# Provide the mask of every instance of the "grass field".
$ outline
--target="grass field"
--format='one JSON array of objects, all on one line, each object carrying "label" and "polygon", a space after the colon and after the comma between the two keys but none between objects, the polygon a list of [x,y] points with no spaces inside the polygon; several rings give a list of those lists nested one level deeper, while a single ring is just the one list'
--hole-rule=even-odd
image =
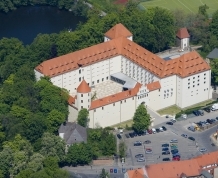
[{"label": "grass field", "polygon": [[171,10],[175,10],[178,9],[182,10],[187,13],[197,13],[198,11],[199,6],[206,4],[209,8],[208,11],[207,9],[209,15],[211,16],[214,11],[218,10],[218,0],[148,0],[150,1],[142,2],[141,4],[145,9],[151,7],[157,6]]}]

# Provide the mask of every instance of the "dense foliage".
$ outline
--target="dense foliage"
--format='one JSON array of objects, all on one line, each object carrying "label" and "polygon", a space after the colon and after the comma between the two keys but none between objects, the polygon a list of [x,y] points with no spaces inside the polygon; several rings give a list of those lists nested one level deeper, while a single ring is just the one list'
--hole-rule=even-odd
[{"label": "dense foliage", "polygon": [[0,11],[8,13],[6,12],[13,10],[21,6],[28,6],[33,5],[31,6],[38,5],[46,5],[58,7],[60,9],[64,9],[68,10],[71,9],[72,13],[73,11],[75,15],[82,16],[86,16],[89,7],[88,6],[84,4],[82,0],[74,1],[76,0],[42,0],[38,1],[34,0],[2,0],[4,1],[0,1]]},{"label": "dense foliage", "polygon": [[85,127],[87,127],[88,119],[89,112],[88,111],[86,108],[84,108],[80,110],[78,114],[77,123],[82,126]]},{"label": "dense foliage", "polygon": [[150,125],[151,124],[150,119],[150,115],[148,114],[144,104],[140,104],[136,110],[134,115],[133,118],[133,124],[132,126],[134,130],[138,133],[142,132],[144,130],[148,129],[148,128]]}]

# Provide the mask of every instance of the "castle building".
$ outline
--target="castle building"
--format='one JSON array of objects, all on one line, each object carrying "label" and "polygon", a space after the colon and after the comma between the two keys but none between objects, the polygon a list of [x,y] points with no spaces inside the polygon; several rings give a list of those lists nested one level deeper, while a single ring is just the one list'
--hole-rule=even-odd
[{"label": "castle building", "polygon": [[89,110],[89,127],[92,128],[99,126],[104,127],[109,126],[132,119],[136,109],[140,104],[144,104],[155,111],[174,105],[183,108],[199,103],[212,98],[212,90],[210,85],[211,77],[211,71],[210,67],[201,57],[196,51],[189,52],[173,59],[165,60],[138,45],[134,42],[132,33],[121,24],[117,24],[104,34],[104,42],[87,48],[45,61],[38,65],[35,69],[36,80],[40,80],[41,76],[49,76],[53,84],[59,87],[64,88],[69,91],[70,95],[69,101],[69,122],[75,121],[80,109],[85,108]]}]

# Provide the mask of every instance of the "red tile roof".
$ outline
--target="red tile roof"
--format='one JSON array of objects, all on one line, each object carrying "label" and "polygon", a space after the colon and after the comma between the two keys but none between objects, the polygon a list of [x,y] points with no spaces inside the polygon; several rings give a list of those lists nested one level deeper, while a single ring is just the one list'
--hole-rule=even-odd
[{"label": "red tile roof", "polygon": [[146,170],[149,178],[159,178],[157,177],[166,178],[173,178],[180,177],[182,173],[183,174],[184,174],[188,177],[200,175],[200,168],[196,160],[185,160],[183,161],[175,161],[164,163],[155,164],[146,166]]},{"label": "red tile roof", "polygon": [[137,92],[138,94],[139,89],[142,85],[139,83],[137,83],[135,87],[133,89],[125,91],[112,95],[96,100],[92,101],[89,110],[92,110],[107,105],[123,100],[131,97],[136,96]]},{"label": "red tile roof", "polygon": [[71,105],[75,104],[75,100],[76,98],[72,96],[69,95],[68,102],[69,105]]},{"label": "red tile roof", "polygon": [[78,87],[77,90],[78,93],[86,93],[91,92],[91,89],[85,80],[83,80]]},{"label": "red tile roof", "polygon": [[121,37],[128,37],[132,36],[132,34],[125,26],[120,23],[118,24],[117,24],[104,34],[105,36],[111,39],[113,39]]},{"label": "red tile roof", "polygon": [[142,168],[140,169],[132,170],[128,170],[127,172],[129,177],[127,178],[144,178],[144,172]]},{"label": "red tile roof", "polygon": [[183,28],[179,29],[179,30],[176,35],[177,37],[181,39],[185,38],[189,38],[190,36],[187,30],[187,28]]},{"label": "red tile roof", "polygon": [[123,37],[121,37],[96,45],[71,53],[49,60],[45,61],[36,67],[35,69],[46,76],[53,77],[79,68],[79,66],[87,66],[116,56],[121,55],[129,59],[143,68],[149,71],[158,77],[162,78],[173,75],[178,75],[181,77],[185,77],[193,75],[210,69],[209,65],[201,58],[199,54],[195,51],[190,52],[183,55],[178,58],[166,61],[158,56],[154,54],[143,48],[137,44]]},{"label": "red tile roof", "polygon": [[154,82],[153,82],[146,85],[146,86],[150,93],[151,90],[152,91],[156,90],[161,88],[160,82],[158,81]]}]

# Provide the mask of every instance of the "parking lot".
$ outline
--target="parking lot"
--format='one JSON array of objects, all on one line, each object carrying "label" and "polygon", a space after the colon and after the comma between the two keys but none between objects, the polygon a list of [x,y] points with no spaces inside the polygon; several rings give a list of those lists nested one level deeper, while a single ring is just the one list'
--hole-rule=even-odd
[{"label": "parking lot", "polygon": [[[196,142],[180,136],[175,134],[169,130],[159,133],[142,136],[138,136],[133,138],[126,138],[125,141],[128,148],[128,155],[126,159],[126,163],[134,166],[139,165],[152,164],[160,162],[163,162],[163,158],[170,158],[171,161],[172,159],[172,152],[168,155],[162,155],[162,144],[166,143],[170,144],[170,140],[174,139],[178,139],[178,143],[174,143],[177,145],[179,152],[180,156],[180,160],[187,159],[197,156],[201,154],[198,150],[199,149],[196,145]],[[145,162],[137,162],[137,158],[134,156],[138,154],[143,154],[145,159]],[[141,146],[134,146],[135,141],[139,141],[143,142]],[[145,153],[146,149],[151,149],[152,153],[147,154]],[[143,144],[146,140],[150,140],[152,142],[148,144]]]}]

